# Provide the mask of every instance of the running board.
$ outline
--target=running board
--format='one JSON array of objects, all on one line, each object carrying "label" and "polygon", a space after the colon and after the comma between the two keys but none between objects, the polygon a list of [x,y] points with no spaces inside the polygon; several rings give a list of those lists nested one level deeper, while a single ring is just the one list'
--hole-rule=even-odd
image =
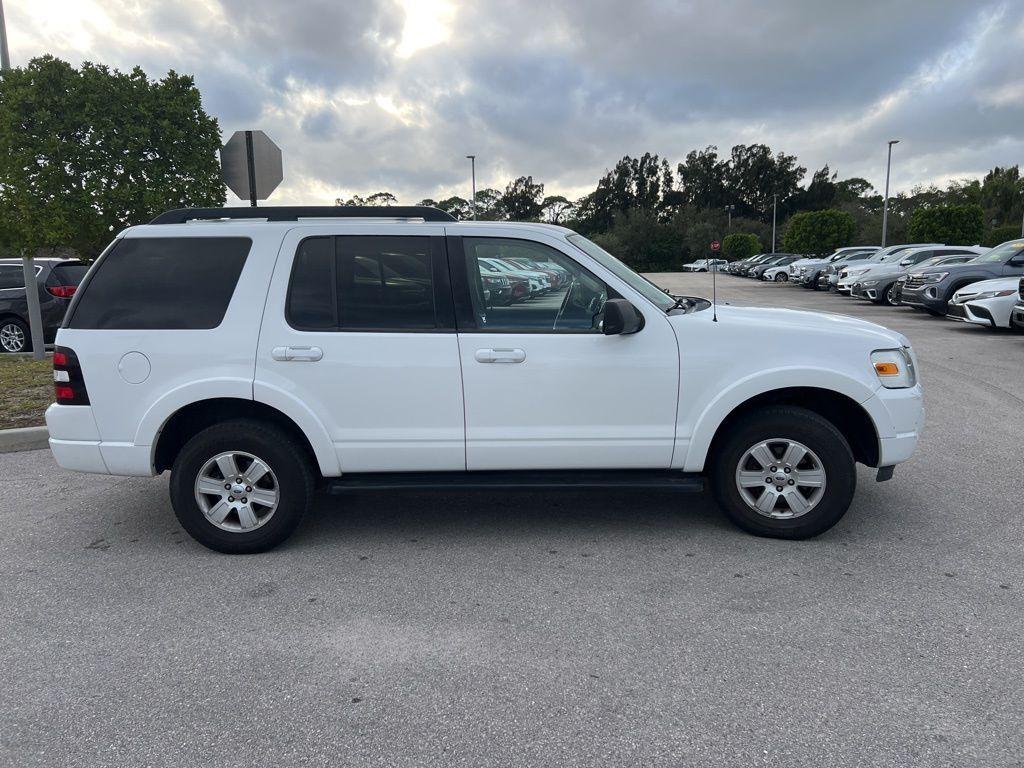
[{"label": "running board", "polygon": [[704,490],[704,478],[700,474],[661,470],[630,470],[532,471],[427,472],[397,473],[353,473],[326,480],[328,492],[335,495],[356,491],[399,490],[490,490],[494,489],[523,490],[547,489],[553,490],[600,489],[656,489],[698,494]]}]

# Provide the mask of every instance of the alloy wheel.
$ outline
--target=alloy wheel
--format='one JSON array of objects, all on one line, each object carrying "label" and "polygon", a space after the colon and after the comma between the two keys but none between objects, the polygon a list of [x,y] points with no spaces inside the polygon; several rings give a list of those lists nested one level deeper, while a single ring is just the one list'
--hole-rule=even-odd
[{"label": "alloy wheel", "polygon": [[251,454],[238,451],[229,451],[217,455],[208,460],[197,475],[194,492],[196,501],[207,520],[213,525],[223,530],[236,533],[245,533],[265,525],[274,515],[280,500],[280,490],[275,474],[266,462]]},{"label": "alloy wheel", "polygon": [[0,346],[6,352],[13,353],[25,351],[26,341],[26,337],[22,328],[13,322],[9,322],[0,327]]},{"label": "alloy wheel", "polygon": [[757,443],[744,452],[736,468],[735,481],[740,494],[746,504],[758,514],[773,519],[790,519],[800,517],[811,511],[823,498],[826,485],[826,472],[818,456],[806,445],[787,438],[772,438]]}]

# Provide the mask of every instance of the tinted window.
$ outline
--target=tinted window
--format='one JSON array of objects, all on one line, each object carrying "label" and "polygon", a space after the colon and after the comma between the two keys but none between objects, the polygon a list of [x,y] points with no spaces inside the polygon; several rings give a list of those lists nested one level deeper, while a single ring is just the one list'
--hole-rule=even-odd
[{"label": "tinted window", "polygon": [[105,254],[77,297],[68,320],[68,327],[87,329],[207,329],[217,327],[222,321],[251,246],[249,238],[209,237],[169,238],[122,238]]},{"label": "tinted window", "polygon": [[430,237],[390,236],[339,236],[328,238],[309,238],[301,243],[296,255],[287,301],[287,319],[293,327],[306,330],[426,330],[438,327],[435,308],[433,276],[434,244]]},{"label": "tinted window", "polygon": [[478,329],[484,331],[563,332],[600,332],[604,304],[609,296],[609,289],[604,283],[572,259],[553,248],[533,241],[497,238],[463,238],[471,299]]},{"label": "tinted window", "polygon": [[16,288],[24,288],[23,268],[20,266],[10,266],[4,265],[0,267],[0,290]]}]

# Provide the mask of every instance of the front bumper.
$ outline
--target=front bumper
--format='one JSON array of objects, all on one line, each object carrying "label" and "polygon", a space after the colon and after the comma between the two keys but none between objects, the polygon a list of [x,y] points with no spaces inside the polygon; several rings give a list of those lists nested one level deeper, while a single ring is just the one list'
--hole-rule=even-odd
[{"label": "front bumper", "polygon": [[1024,331],[1024,301],[1023,301],[1016,304],[1011,312],[1010,323],[1011,327]]},{"label": "front bumper", "polygon": [[909,459],[915,451],[924,423],[923,391],[919,383],[912,388],[900,389],[887,389],[881,386],[870,399],[861,404],[871,417],[879,434],[879,467],[890,467]]},{"label": "front bumper", "polygon": [[936,284],[913,288],[909,288],[904,284],[899,296],[900,304],[927,309],[940,312],[945,312],[947,307],[945,299],[940,298],[940,292]]}]

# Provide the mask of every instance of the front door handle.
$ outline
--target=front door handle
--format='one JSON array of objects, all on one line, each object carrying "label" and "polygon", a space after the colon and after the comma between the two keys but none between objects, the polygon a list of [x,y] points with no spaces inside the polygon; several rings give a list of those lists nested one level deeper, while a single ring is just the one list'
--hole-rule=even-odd
[{"label": "front door handle", "polygon": [[479,349],[475,354],[475,358],[478,362],[485,363],[521,363],[525,361],[526,357],[525,351],[521,349]]},{"label": "front door handle", "polygon": [[321,360],[323,356],[323,352],[321,348],[313,346],[284,346],[272,348],[272,358],[277,361],[296,361],[315,362]]}]

